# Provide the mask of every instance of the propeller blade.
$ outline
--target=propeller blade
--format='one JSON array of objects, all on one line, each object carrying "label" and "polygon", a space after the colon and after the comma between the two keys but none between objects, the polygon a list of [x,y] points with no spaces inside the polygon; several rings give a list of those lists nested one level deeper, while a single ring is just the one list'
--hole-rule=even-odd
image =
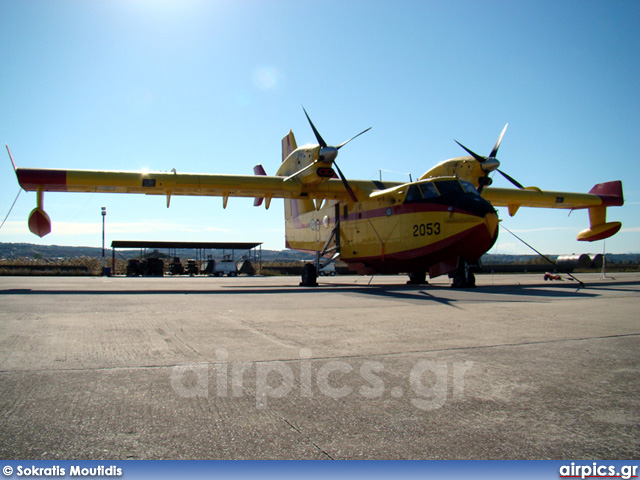
[{"label": "propeller blade", "polygon": [[335,166],[342,181],[350,197],[354,203],[355,203],[359,202],[355,194],[349,184],[346,178],[335,161],[334,160],[333,165],[334,166]]},{"label": "propeller blade", "polygon": [[303,110],[313,131],[316,138],[318,142],[321,147],[326,147],[327,145],[314,125],[306,111],[306,110],[303,106]]},{"label": "propeller blade", "polygon": [[490,157],[495,158],[504,135],[507,129],[508,125],[508,122],[503,129],[494,147],[489,156]]},{"label": "propeller blade", "polygon": [[[319,159],[327,162],[331,162],[336,169],[341,179],[343,184],[351,199],[355,203],[359,202],[353,190],[350,186],[346,178],[335,161],[337,155],[337,151],[352,140],[363,134],[371,129],[371,127],[368,128],[346,141],[335,147],[329,147],[316,128],[309,116],[304,106],[302,108],[309,123],[320,146]],[[317,163],[316,161],[312,164],[301,171],[303,171]],[[301,172],[296,172],[296,175]]]},{"label": "propeller blade", "polygon": [[373,127],[369,127],[363,131],[337,146],[336,149],[339,149],[345,145],[359,136],[365,133],[371,129]]},{"label": "propeller blade", "polygon": [[524,189],[524,186],[522,185],[513,178],[499,169],[497,171],[501,174],[509,181],[514,185],[520,189]]},{"label": "propeller blade", "polygon": [[479,162],[482,163],[486,160],[486,158],[479,155],[469,149],[456,140],[454,139],[455,142],[466,151],[475,159]]}]

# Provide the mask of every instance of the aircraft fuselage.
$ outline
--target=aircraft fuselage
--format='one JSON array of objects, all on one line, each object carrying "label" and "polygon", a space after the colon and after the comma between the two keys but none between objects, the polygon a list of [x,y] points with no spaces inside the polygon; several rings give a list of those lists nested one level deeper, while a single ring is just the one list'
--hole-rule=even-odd
[{"label": "aircraft fuselage", "polygon": [[[339,228],[338,240],[340,257],[351,269],[363,274],[413,272],[429,272],[431,277],[455,271],[460,258],[469,263],[475,263],[493,244],[497,236],[498,216],[493,206],[479,195],[473,185],[453,177],[441,177],[398,186],[370,196],[364,201],[358,203],[329,201],[318,210],[311,209],[310,201],[292,201],[286,210],[287,247],[305,251],[321,251],[336,223]],[[371,182],[376,188],[385,187],[377,182]]]}]

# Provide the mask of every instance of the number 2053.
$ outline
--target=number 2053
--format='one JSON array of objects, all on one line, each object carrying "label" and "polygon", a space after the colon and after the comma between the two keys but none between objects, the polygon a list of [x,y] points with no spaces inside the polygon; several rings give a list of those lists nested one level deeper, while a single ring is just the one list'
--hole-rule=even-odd
[{"label": "number 2053", "polygon": [[438,235],[441,233],[441,227],[439,221],[434,223],[419,224],[413,225],[413,237],[423,236]]}]

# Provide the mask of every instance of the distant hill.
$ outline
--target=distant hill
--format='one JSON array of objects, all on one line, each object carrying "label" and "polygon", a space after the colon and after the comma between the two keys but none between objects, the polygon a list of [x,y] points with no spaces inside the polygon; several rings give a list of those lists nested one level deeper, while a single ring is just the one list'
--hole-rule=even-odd
[{"label": "distant hill", "polygon": [[[83,256],[88,257],[101,257],[102,253],[102,249],[93,247],[83,247],[63,246],[51,245],[53,246],[22,243],[0,243],[0,259],[31,258],[45,258],[50,259],[79,257]],[[110,249],[108,255],[111,255]]]},{"label": "distant hill", "polygon": [[[0,243],[0,259],[14,259],[18,258],[39,259],[53,259],[87,257],[101,258],[103,249],[95,247],[83,247],[48,245],[40,245],[25,243]],[[312,255],[290,250],[278,251],[262,249],[262,257],[263,261],[299,261],[313,259]],[[140,249],[117,249],[117,255],[126,259],[140,257]],[[175,254],[182,259],[195,258],[196,254],[195,249],[178,249]],[[147,250],[144,255],[148,257],[163,258],[168,257],[168,250]],[[222,258],[222,251],[215,251],[207,250],[207,255],[213,254],[214,259]],[[236,258],[240,259],[247,251],[238,249],[235,253]],[[105,256],[110,259],[112,255],[112,249],[105,249]]]},{"label": "distant hill", "polygon": [[[32,258],[57,259],[66,258],[89,257],[97,258],[102,256],[102,249],[94,247],[82,247],[47,245],[40,245],[25,243],[0,243],[0,259]],[[540,261],[540,257],[536,255],[495,255],[487,254],[482,257],[482,262],[486,264],[530,264]],[[268,250],[262,249],[262,261],[298,261],[311,260],[314,256],[291,250]],[[640,253],[630,254],[606,254],[607,262],[611,263],[632,264],[640,264]],[[118,256],[126,259],[139,257],[140,253],[138,249],[117,249]],[[195,258],[195,249],[178,249],[176,253],[182,259]],[[165,258],[169,255],[167,251],[148,250],[145,256]],[[222,252],[216,249],[213,253],[214,258],[222,258]],[[237,259],[247,252],[238,250],[235,254]],[[112,255],[111,249],[106,249],[105,255],[110,259]],[[554,260],[559,255],[549,255]],[[211,255],[212,251],[208,250],[206,255]]]},{"label": "distant hill", "polygon": [[[525,265],[535,263],[548,263],[538,255],[504,255],[500,254],[496,255],[491,254],[487,254],[482,257],[483,264],[492,264],[496,265],[505,264],[512,265],[516,264],[521,265]],[[606,261],[610,263],[629,264],[640,264],[640,254],[636,253],[628,254],[616,254],[606,253]],[[556,261],[559,255],[555,254],[553,255],[548,255],[549,259]],[[563,255],[571,255],[569,254],[560,254]]]}]

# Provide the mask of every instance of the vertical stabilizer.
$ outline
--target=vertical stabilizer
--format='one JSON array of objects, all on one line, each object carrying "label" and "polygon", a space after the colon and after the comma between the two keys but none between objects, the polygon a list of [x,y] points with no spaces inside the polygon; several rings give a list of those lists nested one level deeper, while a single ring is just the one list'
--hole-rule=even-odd
[{"label": "vertical stabilizer", "polygon": [[297,149],[297,145],[296,143],[295,136],[291,130],[282,140],[282,161],[284,161],[293,151]]},{"label": "vertical stabilizer", "polygon": [[[289,249],[290,242],[294,242],[296,237],[296,225],[300,223],[299,219],[299,215],[315,210],[315,205],[312,200],[308,199],[300,200],[284,199],[285,221],[285,237],[286,245]],[[282,139],[282,161],[283,163],[277,173],[277,175],[289,175],[296,172],[296,162],[292,160],[285,164],[285,160],[298,148],[293,132],[290,130],[288,134]]]}]

